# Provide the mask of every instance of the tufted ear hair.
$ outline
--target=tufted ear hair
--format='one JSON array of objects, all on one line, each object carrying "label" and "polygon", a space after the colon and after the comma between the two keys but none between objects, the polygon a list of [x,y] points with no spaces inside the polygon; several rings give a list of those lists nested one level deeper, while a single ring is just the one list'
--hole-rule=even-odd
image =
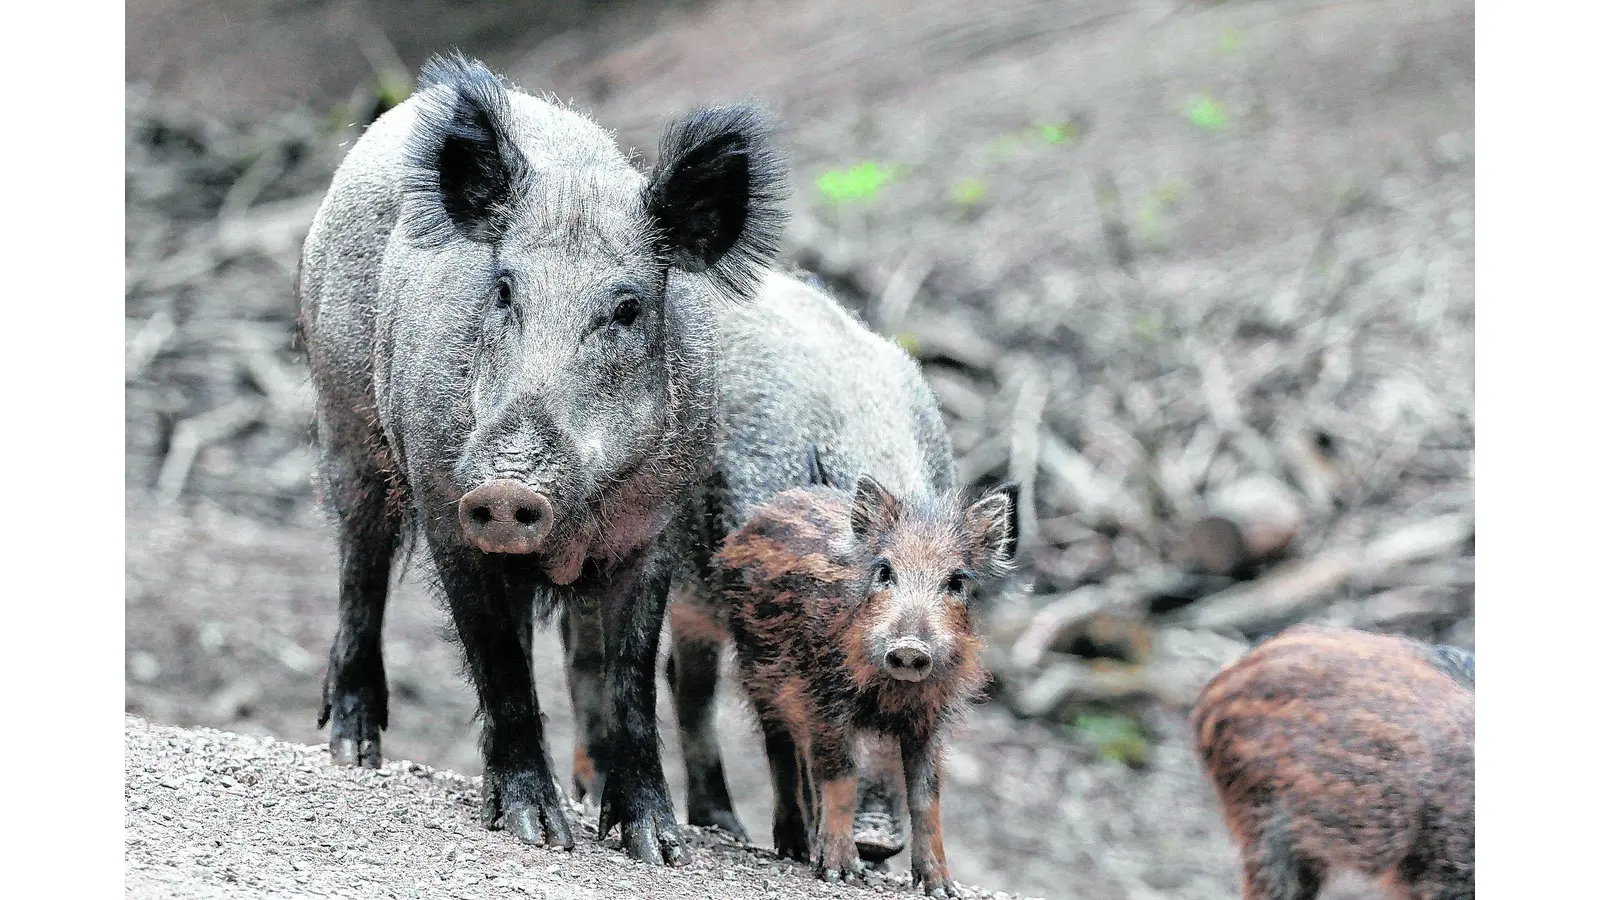
[{"label": "tufted ear hair", "polygon": [[420,244],[439,244],[456,237],[479,242],[493,242],[504,233],[515,210],[528,195],[533,177],[526,158],[509,134],[510,105],[505,85],[484,64],[457,53],[433,56],[424,66],[418,84],[419,104],[415,123],[406,147],[407,172],[402,187],[410,209],[409,234]]},{"label": "tufted ear hair", "polygon": [[856,482],[851,514],[851,527],[856,539],[864,541],[888,531],[898,524],[903,513],[903,505],[882,485],[868,474],[861,474]]},{"label": "tufted ear hair", "polygon": [[763,272],[776,258],[787,214],[787,166],[776,141],[777,123],[769,113],[749,103],[722,107],[698,107],[669,125],[661,136],[659,162],[650,177],[645,196],[645,208],[661,234],[664,254],[670,265],[687,272],[704,273],[723,294],[739,300],[751,299],[759,288]]},{"label": "tufted ear hair", "polygon": [[971,540],[971,555],[976,569],[991,575],[1002,575],[1011,569],[1015,562],[1018,547],[1020,524],[1018,504],[1019,486],[1012,481],[999,486],[970,505],[964,515],[964,527]]}]

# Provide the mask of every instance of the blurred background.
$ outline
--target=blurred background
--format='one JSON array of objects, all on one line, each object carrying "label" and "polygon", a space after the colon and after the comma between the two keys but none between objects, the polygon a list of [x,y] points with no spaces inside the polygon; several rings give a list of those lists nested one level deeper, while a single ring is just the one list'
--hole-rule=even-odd
[{"label": "blurred background", "polygon": [[[1297,621],[1334,623],[1474,646],[1473,451],[1473,4],[1464,0],[1084,0],[1080,2],[845,0],[540,2],[129,0],[127,26],[126,350],[127,710],[159,722],[218,727],[311,743],[336,601],[334,538],[312,502],[308,375],[292,336],[292,282],[300,243],[340,156],[376,114],[402,99],[426,56],[459,45],[528,90],[573,101],[650,162],[662,123],[687,105],[754,95],[783,115],[796,172],[785,263],[815,273],[868,322],[918,356],[943,407],[966,482],[1022,481],[1029,594],[1000,605],[989,620],[991,698],[952,739],[944,809],[951,866],[960,882],[1053,898],[1236,898],[1237,864],[1182,727],[1187,705],[1203,681],[1252,642]],[[386,636],[392,712],[385,755],[478,773],[472,697],[441,634],[448,620],[414,571],[391,599]],[[722,732],[739,812],[759,843],[770,843],[770,791],[749,716],[736,696],[724,696]],[[572,725],[553,635],[543,634],[539,676],[563,781]],[[662,704],[667,772],[682,791],[672,714]]]}]

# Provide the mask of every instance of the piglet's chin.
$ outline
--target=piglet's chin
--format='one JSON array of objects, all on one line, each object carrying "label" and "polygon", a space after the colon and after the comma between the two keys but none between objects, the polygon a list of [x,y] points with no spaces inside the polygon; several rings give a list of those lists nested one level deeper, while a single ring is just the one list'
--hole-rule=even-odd
[{"label": "piglet's chin", "polygon": [[542,566],[549,579],[559,585],[569,585],[578,579],[587,555],[584,541],[573,539],[564,542],[550,551],[542,560]]}]

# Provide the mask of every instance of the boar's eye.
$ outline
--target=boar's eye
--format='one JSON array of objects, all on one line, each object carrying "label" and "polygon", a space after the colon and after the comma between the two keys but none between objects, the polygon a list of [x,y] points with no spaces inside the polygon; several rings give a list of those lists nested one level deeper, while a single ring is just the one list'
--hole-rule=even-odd
[{"label": "boar's eye", "polygon": [[612,322],[617,325],[624,327],[631,326],[640,312],[640,303],[635,296],[629,294],[622,297],[613,311]]},{"label": "boar's eye", "polygon": [[512,305],[513,290],[510,278],[506,276],[502,276],[497,279],[495,290],[496,306],[503,310],[510,309]]},{"label": "boar's eye", "polygon": [[872,564],[870,580],[871,590],[875,592],[886,589],[893,586],[896,578],[888,560],[880,558]]}]

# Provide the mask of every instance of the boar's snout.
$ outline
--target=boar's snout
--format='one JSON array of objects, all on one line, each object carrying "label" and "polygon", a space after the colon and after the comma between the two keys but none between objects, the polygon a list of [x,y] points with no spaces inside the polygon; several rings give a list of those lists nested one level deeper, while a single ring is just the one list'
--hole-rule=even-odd
[{"label": "boar's snout", "polygon": [[497,479],[485,483],[464,495],[459,502],[458,513],[464,535],[471,544],[488,553],[527,554],[539,551],[550,532],[554,516],[553,505],[547,497],[518,481],[510,479]]},{"label": "boar's snout", "polygon": [[885,655],[884,664],[889,673],[893,678],[904,681],[917,682],[924,680],[931,672],[932,660],[930,649],[926,643],[917,639],[903,639],[892,644]]}]

